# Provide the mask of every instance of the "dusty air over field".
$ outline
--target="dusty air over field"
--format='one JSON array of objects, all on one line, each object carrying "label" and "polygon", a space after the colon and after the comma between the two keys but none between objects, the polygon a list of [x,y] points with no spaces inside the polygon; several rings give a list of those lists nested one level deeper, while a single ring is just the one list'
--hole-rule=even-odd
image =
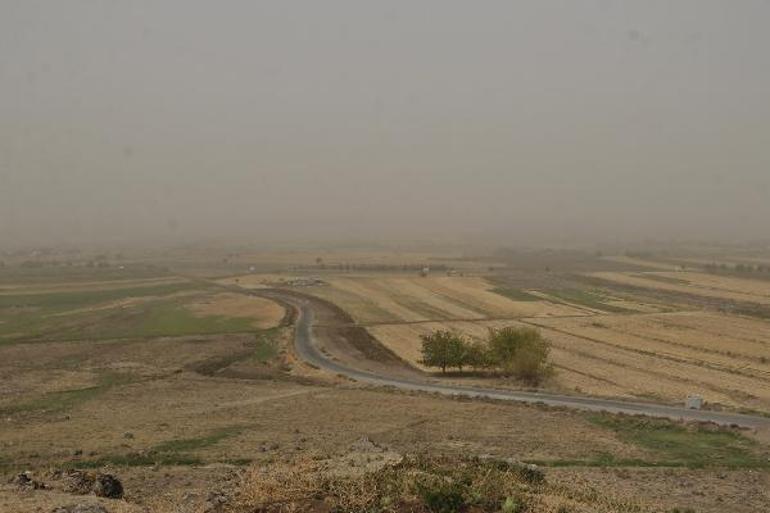
[{"label": "dusty air over field", "polygon": [[151,243],[247,237],[251,240],[447,238],[552,244],[643,239],[747,240],[766,237],[770,206],[770,67],[768,63],[770,3],[687,0],[678,2],[542,1],[494,2],[429,1],[231,2],[35,2],[7,0],[0,7],[0,237],[6,245],[129,241]]},{"label": "dusty air over field", "polygon": [[0,0],[0,513],[770,513],[770,230],[770,1],[459,0],[357,1],[138,0],[129,2]]}]

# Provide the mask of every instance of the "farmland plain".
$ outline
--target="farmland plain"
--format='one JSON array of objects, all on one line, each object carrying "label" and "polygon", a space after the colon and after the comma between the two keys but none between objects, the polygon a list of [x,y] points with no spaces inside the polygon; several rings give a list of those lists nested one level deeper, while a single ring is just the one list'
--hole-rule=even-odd
[{"label": "farmland plain", "polygon": [[536,326],[551,342],[556,373],[542,388],[571,393],[678,403],[687,393],[701,393],[711,408],[770,410],[766,356],[770,335],[766,320],[719,310],[658,289],[651,294],[595,283],[597,271],[635,275],[660,271],[659,264],[580,256],[574,268],[565,268],[574,256],[544,254],[549,270],[532,254],[521,264],[497,258],[464,257],[455,252],[389,251],[210,252],[178,252],[110,262],[110,267],[24,268],[11,261],[0,272],[0,471],[4,483],[21,470],[31,470],[53,489],[31,493],[0,484],[0,510],[21,512],[46,511],[74,500],[47,469],[87,468],[113,472],[122,478],[128,495],[120,504],[91,497],[77,500],[102,503],[112,512],[203,510],[212,490],[228,490],[255,469],[306,461],[364,469],[385,455],[438,454],[453,458],[476,454],[536,463],[545,469],[550,488],[545,511],[563,506],[573,511],[661,511],[696,506],[698,512],[757,512],[767,508],[767,442],[762,433],[584,413],[533,406],[446,398],[369,388],[303,364],[293,352],[291,318],[280,304],[250,294],[254,288],[278,287],[300,296],[316,296],[339,306],[353,328],[367,330],[374,339],[433,379],[503,388],[526,386],[508,378],[480,373],[443,377],[419,364],[419,335],[445,327],[483,338],[489,327]]},{"label": "farmland plain", "polygon": [[[489,329],[512,325],[537,327],[552,344],[552,360],[558,372],[542,386],[547,389],[570,393],[653,400],[675,404],[692,394],[702,395],[710,407],[770,412],[770,326],[762,319],[687,302],[690,296],[763,305],[770,282],[714,275],[699,271],[659,271],[667,263],[619,258],[613,261],[634,265],[635,269],[626,271],[569,273],[562,280],[550,273],[539,282],[530,277],[520,282],[500,272],[417,276],[387,274],[325,275],[324,284],[305,288],[303,292],[331,301],[350,313],[357,325],[364,327],[380,342],[416,368],[431,373],[421,364],[420,337],[438,329],[450,329],[478,339],[484,338]],[[601,286],[595,280],[634,285],[633,292]],[[519,387],[517,383],[489,375],[489,382],[502,387]],[[455,376],[451,379],[479,383],[480,376]],[[654,297],[635,291],[653,289]]]}]

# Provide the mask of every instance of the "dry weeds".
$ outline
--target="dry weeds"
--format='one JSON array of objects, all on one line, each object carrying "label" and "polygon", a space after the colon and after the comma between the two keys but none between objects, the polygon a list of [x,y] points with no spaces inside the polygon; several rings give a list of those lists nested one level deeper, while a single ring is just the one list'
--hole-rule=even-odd
[{"label": "dry weeds", "polygon": [[184,305],[195,314],[201,317],[216,316],[236,318],[250,318],[254,319],[252,324],[255,328],[268,329],[279,325],[285,314],[284,308],[276,303],[264,298],[233,293],[224,293],[202,298]]}]

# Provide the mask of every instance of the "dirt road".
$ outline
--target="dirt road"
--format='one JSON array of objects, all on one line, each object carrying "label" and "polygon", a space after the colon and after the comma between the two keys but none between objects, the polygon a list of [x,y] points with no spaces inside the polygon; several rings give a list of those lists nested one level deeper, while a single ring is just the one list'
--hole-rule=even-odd
[{"label": "dirt road", "polygon": [[[677,420],[712,422],[721,425],[736,425],[749,428],[770,429],[770,418],[763,416],[689,409],[667,405],[535,392],[509,391],[440,383],[409,367],[392,354],[378,354],[378,359],[366,358],[366,352],[361,343],[350,342],[367,335],[345,332],[352,329],[349,325],[339,325],[340,332],[335,332],[333,325],[329,325],[329,310],[339,317],[346,314],[327,302],[291,291],[271,289],[251,292],[256,295],[268,297],[290,306],[296,310],[295,348],[298,355],[309,364],[363,383],[400,389],[448,395],[546,404],[550,406],[574,408],[589,411],[600,411],[667,418]],[[369,343],[370,351],[387,351],[374,340],[363,340]],[[351,353],[360,353],[358,358],[351,358]],[[323,341],[319,344],[317,337],[319,331]],[[341,324],[348,319],[335,318]],[[322,322],[317,322],[319,317],[324,317]]]}]

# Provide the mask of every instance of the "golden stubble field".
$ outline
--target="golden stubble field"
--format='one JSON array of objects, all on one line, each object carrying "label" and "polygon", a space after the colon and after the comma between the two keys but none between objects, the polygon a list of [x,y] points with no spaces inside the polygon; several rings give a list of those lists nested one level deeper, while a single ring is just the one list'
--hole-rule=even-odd
[{"label": "golden stubble field", "polygon": [[[420,369],[420,336],[437,329],[451,329],[475,338],[484,338],[489,328],[508,326],[536,326],[552,344],[551,358],[558,372],[543,386],[561,391],[603,396],[655,399],[673,403],[680,402],[689,394],[698,393],[713,405],[770,411],[770,331],[760,321],[703,312],[642,315],[601,315],[579,318],[528,318],[506,321],[454,321],[380,325],[367,328],[379,341]],[[758,327],[764,331],[753,332]]]},{"label": "golden stubble field", "polygon": [[516,301],[492,291],[493,286],[482,277],[447,277],[391,276],[335,277],[326,280],[330,285],[308,288],[307,292],[332,302],[344,309],[360,324],[415,322],[434,320],[473,320],[526,317],[571,316],[586,315],[585,310],[577,307],[538,300]]},{"label": "golden stubble field", "polygon": [[[552,360],[558,372],[544,387],[560,391],[601,396],[648,399],[680,404],[688,394],[701,394],[711,406],[770,411],[770,324],[764,320],[693,308],[662,312],[659,306],[635,301],[631,298],[608,301],[594,308],[561,300],[549,291],[527,290],[536,300],[514,300],[499,293],[485,276],[433,276],[361,275],[363,276],[325,276],[326,285],[307,287],[298,290],[329,300],[345,310],[380,342],[417,368],[425,370],[420,363],[420,336],[437,329],[449,328],[482,339],[490,329],[510,325],[536,326],[552,342]],[[707,293],[761,300],[766,283],[707,275],[701,273],[654,273],[668,280],[690,280]],[[694,286],[662,280],[645,279],[652,285],[689,291]],[[620,276],[636,282],[646,273],[621,274],[611,273],[602,277]],[[605,305],[622,305],[624,313],[610,313],[600,310]],[[497,386],[518,386],[496,378],[491,380]],[[736,292],[747,281],[746,293]]]}]

